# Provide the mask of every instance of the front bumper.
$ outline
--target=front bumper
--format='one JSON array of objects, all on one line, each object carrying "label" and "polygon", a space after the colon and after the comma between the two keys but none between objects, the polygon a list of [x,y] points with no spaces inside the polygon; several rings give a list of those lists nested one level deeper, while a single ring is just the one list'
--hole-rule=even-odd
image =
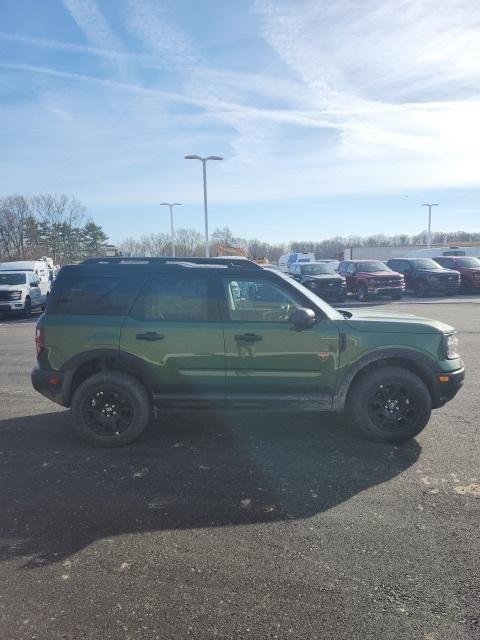
[{"label": "front bumper", "polygon": [[427,281],[427,290],[432,293],[451,294],[457,293],[460,288],[460,281],[450,282],[431,282]]},{"label": "front bumper", "polygon": [[469,290],[471,290],[476,292],[480,291],[480,278],[478,279],[474,278],[474,279],[463,277],[462,276],[461,282],[461,286]]},{"label": "front bumper", "polygon": [[345,298],[346,294],[346,288],[335,288],[321,288],[311,289],[316,295],[325,300],[335,300],[341,298]]},{"label": "front bumper", "polygon": [[435,376],[433,395],[433,408],[437,408],[442,406],[455,397],[456,395],[463,385],[465,376],[465,368],[463,367],[459,369],[451,372],[438,372]]},{"label": "front bumper", "polygon": [[36,391],[40,393],[47,398],[67,408],[70,404],[70,396],[69,392],[71,381],[71,374],[68,372],[60,372],[42,369],[36,364],[31,373],[31,377],[32,385]]},{"label": "front bumper", "polygon": [[7,302],[3,301],[1,302],[0,303],[0,313],[5,313],[18,312],[23,310],[24,308],[24,302],[22,301],[17,301]]},{"label": "front bumper", "polygon": [[368,293],[376,295],[399,295],[404,293],[405,289],[404,285],[395,286],[378,286],[368,287]]},{"label": "front bumper", "polygon": [[325,300],[331,300],[344,299],[347,292],[346,283],[335,283],[331,285],[327,284],[322,284],[315,282],[310,281],[306,282],[301,283],[312,292],[321,298]]}]

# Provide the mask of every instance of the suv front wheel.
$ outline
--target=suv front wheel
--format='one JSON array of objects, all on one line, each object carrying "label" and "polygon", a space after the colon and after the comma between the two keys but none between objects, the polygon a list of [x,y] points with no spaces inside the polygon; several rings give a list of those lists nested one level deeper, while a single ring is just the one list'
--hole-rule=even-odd
[{"label": "suv front wheel", "polygon": [[32,312],[31,301],[29,297],[28,296],[25,300],[24,307],[22,312],[22,316],[25,318],[30,318]]},{"label": "suv front wheel", "polygon": [[71,407],[75,429],[82,438],[91,444],[102,447],[112,447],[124,445],[130,443],[140,436],[146,427],[150,417],[150,401],[146,390],[138,380],[126,373],[115,371],[106,371],[92,375],[79,385],[74,394]]},{"label": "suv front wheel", "polygon": [[428,292],[427,286],[424,280],[418,280],[415,286],[415,295],[418,297],[426,297]]},{"label": "suv front wheel", "polygon": [[359,285],[357,289],[357,298],[360,302],[364,302],[368,301],[369,297],[368,288],[364,285]]},{"label": "suv front wheel", "polygon": [[428,423],[432,409],[430,393],[422,380],[415,374],[407,369],[391,366],[382,366],[363,375],[355,382],[348,399],[348,412],[351,421],[369,437],[377,441],[392,443],[401,442],[413,438],[421,432]]}]

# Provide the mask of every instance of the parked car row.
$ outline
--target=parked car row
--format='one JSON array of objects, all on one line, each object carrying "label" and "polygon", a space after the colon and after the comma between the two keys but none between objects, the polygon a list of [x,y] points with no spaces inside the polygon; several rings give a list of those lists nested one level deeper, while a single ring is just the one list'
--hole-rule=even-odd
[{"label": "parked car row", "polygon": [[[287,265],[289,275],[322,298],[329,301],[343,302],[348,294],[354,295],[358,300],[363,302],[378,296],[387,296],[399,301],[407,291],[419,297],[424,297],[432,294],[453,295],[459,292],[470,293],[480,292],[480,259],[472,256],[444,256],[433,258],[398,258],[389,260],[385,263],[378,260],[347,260],[339,262],[332,260],[312,260],[310,254],[290,254],[291,258],[283,260],[283,265]],[[301,260],[295,261],[295,256],[301,256]]]}]

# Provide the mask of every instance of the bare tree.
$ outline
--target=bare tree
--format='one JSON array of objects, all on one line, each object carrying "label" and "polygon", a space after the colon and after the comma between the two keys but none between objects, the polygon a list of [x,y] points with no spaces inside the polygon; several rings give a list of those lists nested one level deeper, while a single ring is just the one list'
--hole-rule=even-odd
[{"label": "bare tree", "polygon": [[142,254],[146,256],[158,257],[171,255],[171,238],[169,234],[163,233],[152,234],[154,233],[142,237],[140,243],[142,246]]},{"label": "bare tree", "polygon": [[25,255],[26,246],[25,229],[27,221],[31,216],[31,210],[28,200],[23,196],[16,194],[2,199],[0,202],[0,249],[3,254],[9,257],[14,257],[23,258]]},{"label": "bare tree", "polygon": [[85,208],[80,201],[75,198],[64,195],[44,194],[31,197],[31,208],[39,221],[40,235],[55,263],[60,262],[73,258],[78,247],[78,239],[75,233],[68,234],[68,231],[79,227],[84,219]]},{"label": "bare tree", "polygon": [[215,245],[232,246],[234,240],[233,235],[229,227],[224,227],[222,228],[218,228],[214,230],[210,237],[212,244]]},{"label": "bare tree", "polygon": [[178,229],[175,233],[176,252],[178,256],[200,256],[205,255],[205,246],[202,234],[193,229]]}]

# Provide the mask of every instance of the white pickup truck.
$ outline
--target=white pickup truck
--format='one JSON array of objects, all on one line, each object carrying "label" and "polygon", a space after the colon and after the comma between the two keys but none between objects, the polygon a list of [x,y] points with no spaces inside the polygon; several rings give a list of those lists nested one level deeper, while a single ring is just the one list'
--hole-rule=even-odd
[{"label": "white pickup truck", "polygon": [[39,308],[44,309],[46,305],[48,294],[46,287],[42,288],[40,278],[34,271],[8,270],[4,270],[0,268],[0,313],[17,314],[21,315],[26,318],[30,317],[32,309]]}]

